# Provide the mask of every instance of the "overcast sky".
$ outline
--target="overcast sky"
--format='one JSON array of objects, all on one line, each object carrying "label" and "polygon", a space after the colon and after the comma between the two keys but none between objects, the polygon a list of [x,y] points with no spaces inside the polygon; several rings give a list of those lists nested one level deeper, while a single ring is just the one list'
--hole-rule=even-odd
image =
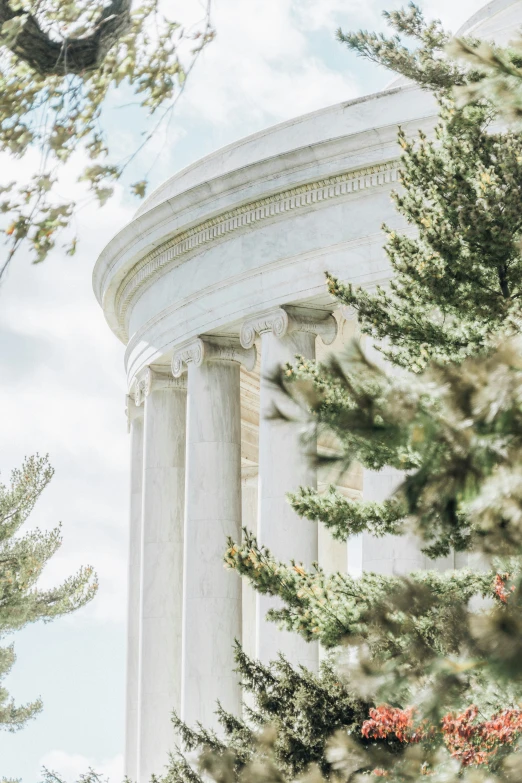
[{"label": "overcast sky", "polygon": [[[45,573],[45,584],[55,583],[83,564],[93,564],[101,580],[98,596],[90,605],[71,617],[28,628],[14,638],[18,659],[6,684],[19,703],[42,695],[45,711],[22,732],[0,734],[0,775],[36,783],[42,764],[54,769],[71,781],[90,766],[108,775],[112,783],[121,780],[123,741],[127,533],[128,445],[124,412],[125,386],[122,345],[112,335],[91,290],[92,267],[103,246],[139,206],[122,188],[102,210],[87,208],[77,217],[81,243],[74,259],[57,252],[36,268],[20,253],[0,291],[0,466],[3,482],[27,453],[49,453],[57,474],[32,515],[32,524],[47,528],[63,522],[64,545]],[[139,180],[160,149],[161,155],[152,173],[154,185],[196,159],[247,134],[302,113],[381,89],[390,81],[390,75],[350,55],[335,41],[334,32],[339,25],[347,29],[381,27],[380,12],[402,4],[377,0],[214,0],[215,42],[202,54],[169,128],[137,164],[131,180]],[[418,0],[428,15],[439,17],[453,31],[483,4],[480,0]],[[113,147],[127,155],[141,140],[122,108],[114,108],[107,117]],[[197,0],[168,0],[181,20],[188,23],[201,16]],[[31,156],[19,163],[2,162],[2,181],[32,171]],[[81,160],[71,163],[62,184],[65,192],[73,191]]]}]

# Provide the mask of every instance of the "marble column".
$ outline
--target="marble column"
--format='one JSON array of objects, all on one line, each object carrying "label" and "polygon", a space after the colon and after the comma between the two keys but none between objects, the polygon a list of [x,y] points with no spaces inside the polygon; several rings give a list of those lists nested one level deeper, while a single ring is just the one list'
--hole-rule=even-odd
[{"label": "marble column", "polygon": [[[287,494],[301,486],[316,486],[317,480],[313,457],[316,444],[303,445],[299,426],[295,423],[272,418],[275,405],[288,406],[277,386],[271,380],[280,367],[298,354],[308,359],[315,359],[315,338],[319,334],[327,345],[334,341],[337,330],[337,323],[331,314],[324,311],[313,311],[288,307],[272,309],[244,322],[241,331],[241,344],[247,348],[253,345],[257,335],[261,336],[261,377],[260,394],[258,538],[261,544],[268,547],[276,558],[285,562],[294,559],[308,567],[318,559],[318,535],[317,524],[298,517],[288,503]],[[256,656],[264,663],[275,660],[280,651],[295,665],[302,664],[313,670],[317,670],[319,654],[317,643],[306,643],[298,634],[278,629],[277,625],[266,620],[268,609],[281,605],[278,599],[256,594]]]},{"label": "marble column", "polygon": [[[399,536],[387,535],[380,537],[375,537],[366,532],[362,532],[362,570],[388,575],[404,575],[426,567],[426,558],[421,549],[421,544],[418,538],[413,534]],[[378,471],[364,470],[363,485],[363,500],[380,502],[390,497],[405,477],[402,472],[388,467]]]},{"label": "marble column", "polygon": [[[256,591],[245,578],[242,582],[242,646],[246,654],[253,658],[256,653]],[[243,467],[242,474],[242,526],[255,534],[257,527],[258,492],[258,467]]]},{"label": "marble column", "polygon": [[180,711],[181,698],[181,660],[183,538],[185,467],[186,396],[184,379],[175,379],[169,374],[148,368],[144,376],[142,392],[145,398],[144,431],[142,572],[140,674],[139,708],[138,783],[149,783],[152,774],[160,775],[168,761],[168,752],[172,750],[175,738],[171,720],[172,710]]},{"label": "marble column", "polygon": [[[443,571],[454,567],[454,559],[453,552],[447,557],[431,560],[422,553],[422,541],[414,534],[398,536],[387,535],[377,539],[365,531],[362,535],[362,570],[388,575],[403,575],[425,568]],[[391,496],[404,479],[404,472],[387,466],[379,471],[364,470],[363,481],[363,496],[364,500],[381,502]],[[366,338],[364,348],[366,354],[373,363],[392,375],[401,371],[389,364],[375,346],[370,338]]]},{"label": "marble column", "polygon": [[140,639],[140,603],[141,569],[142,507],[143,439],[143,407],[138,406],[132,396],[128,396],[126,413],[131,444],[130,477],[130,503],[128,565],[127,635],[126,688],[126,709],[124,775],[132,781],[136,781],[138,776],[137,758],[138,738],[139,657]]},{"label": "marble column", "polygon": [[[372,536],[366,532],[362,532],[362,570],[389,575],[404,575],[416,570],[424,568],[426,559],[421,550],[420,543],[417,537],[413,535],[396,536],[388,535],[379,538]],[[386,466],[379,471],[364,470],[363,477],[363,500],[372,501],[380,502],[390,497],[401,483],[404,477],[404,472]],[[391,374],[397,373],[397,369],[388,363],[376,348],[371,338],[366,337],[363,345],[366,356],[377,366]]]},{"label": "marble column", "polygon": [[243,350],[236,338],[196,338],[174,355],[172,368],[175,378],[188,369],[187,452],[187,469],[184,549],[184,584],[182,694],[182,717],[191,726],[198,720],[207,728],[218,728],[215,712],[218,699],[224,708],[237,715],[241,714],[241,689],[234,670],[233,639],[241,639],[241,581],[237,574],[224,568],[223,558],[229,536],[239,542],[241,535],[241,451],[240,362],[250,370],[255,366],[255,349]]}]

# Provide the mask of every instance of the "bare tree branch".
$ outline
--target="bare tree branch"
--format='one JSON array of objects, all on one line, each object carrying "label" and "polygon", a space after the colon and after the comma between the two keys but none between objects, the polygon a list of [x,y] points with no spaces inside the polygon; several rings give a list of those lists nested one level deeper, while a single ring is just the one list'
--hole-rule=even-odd
[{"label": "bare tree branch", "polygon": [[[35,17],[29,14],[17,37],[11,44],[4,42],[5,46],[39,73],[44,76],[84,73],[98,68],[109,51],[120,38],[129,31],[131,23],[131,0],[113,0],[100,15],[91,34],[62,41],[53,40],[47,33],[42,30]],[[6,22],[25,14],[23,10],[13,10],[8,0],[0,0],[0,28]]]}]

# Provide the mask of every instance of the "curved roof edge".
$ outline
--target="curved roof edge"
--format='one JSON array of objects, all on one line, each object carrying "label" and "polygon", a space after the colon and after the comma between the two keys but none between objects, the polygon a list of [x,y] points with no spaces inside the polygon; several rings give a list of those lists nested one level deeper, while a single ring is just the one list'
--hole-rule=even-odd
[{"label": "curved roof edge", "polygon": [[[259,140],[263,139],[272,141],[274,148],[269,150],[265,148],[264,158],[286,153],[299,145],[281,139],[278,146],[275,138],[280,132],[295,125],[307,124],[317,118],[331,114],[390,95],[417,87],[411,83],[407,85],[388,87],[384,90],[337,103],[275,124],[247,136],[243,137],[200,158],[175,173],[153,191],[134,214],[133,220],[139,217],[170,197],[169,191],[170,185],[176,181],[189,180],[183,185],[183,190],[190,188],[214,176],[224,174],[239,168],[252,161],[252,156],[247,154],[247,149],[252,146]],[[225,166],[219,171],[209,171],[209,164],[226,161]],[[203,176],[191,179],[191,175],[200,169]],[[319,140],[315,132],[313,136],[314,143]],[[249,160],[241,160],[245,155]]]},{"label": "curved roof edge", "polygon": [[[462,36],[474,31],[476,27],[490,19],[505,10],[514,5],[520,4],[520,0],[491,0],[468,19],[456,32],[456,36]],[[522,13],[521,15],[521,25],[522,23]]]},{"label": "curved roof edge", "polygon": [[[176,182],[184,189],[193,187],[208,178],[221,175],[243,166],[246,157],[251,161],[253,149],[258,141],[262,140],[268,145],[267,156],[273,156],[288,152],[290,138],[284,131],[298,125],[302,133],[307,126],[312,127],[318,119],[340,112],[348,108],[372,101],[385,95],[417,87],[400,76],[381,91],[334,104],[275,124],[250,135],[239,139],[195,161],[177,172],[154,190],[136,211],[134,218],[138,218],[172,195],[173,186]],[[461,26],[455,35],[464,35],[471,32],[479,33],[481,26],[511,7],[520,5],[520,22],[522,26],[522,0],[491,0],[472,16]],[[313,134],[314,141],[318,140],[317,128]],[[290,146],[298,146],[294,141]]]}]

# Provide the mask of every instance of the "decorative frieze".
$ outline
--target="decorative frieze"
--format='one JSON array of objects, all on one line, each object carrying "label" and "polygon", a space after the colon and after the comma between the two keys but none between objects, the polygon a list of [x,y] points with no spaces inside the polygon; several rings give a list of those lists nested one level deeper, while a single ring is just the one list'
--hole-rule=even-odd
[{"label": "decorative frieze", "polygon": [[251,346],[242,347],[238,339],[231,337],[198,337],[183,346],[174,354],[172,362],[172,373],[175,379],[180,378],[191,363],[198,368],[206,361],[220,361],[237,362],[244,365],[247,370],[253,371],[256,361],[256,348]]},{"label": "decorative frieze", "polygon": [[337,333],[337,323],[332,314],[324,311],[305,311],[292,307],[276,307],[245,321],[241,327],[240,336],[241,345],[246,348],[253,346],[257,335],[266,332],[272,332],[275,336],[282,338],[288,333],[299,331],[306,332],[321,336],[323,342],[328,345],[334,341]]},{"label": "decorative frieze", "polygon": [[344,197],[352,193],[385,185],[397,181],[398,161],[389,161],[384,163],[344,173],[284,190],[278,193],[242,205],[206,220],[191,228],[178,234],[146,255],[129,273],[123,280],[116,297],[116,309],[120,326],[123,331],[126,312],[137,292],[166,267],[178,263],[185,255],[201,246],[214,242],[231,233],[283,214],[309,208],[311,205]]}]

